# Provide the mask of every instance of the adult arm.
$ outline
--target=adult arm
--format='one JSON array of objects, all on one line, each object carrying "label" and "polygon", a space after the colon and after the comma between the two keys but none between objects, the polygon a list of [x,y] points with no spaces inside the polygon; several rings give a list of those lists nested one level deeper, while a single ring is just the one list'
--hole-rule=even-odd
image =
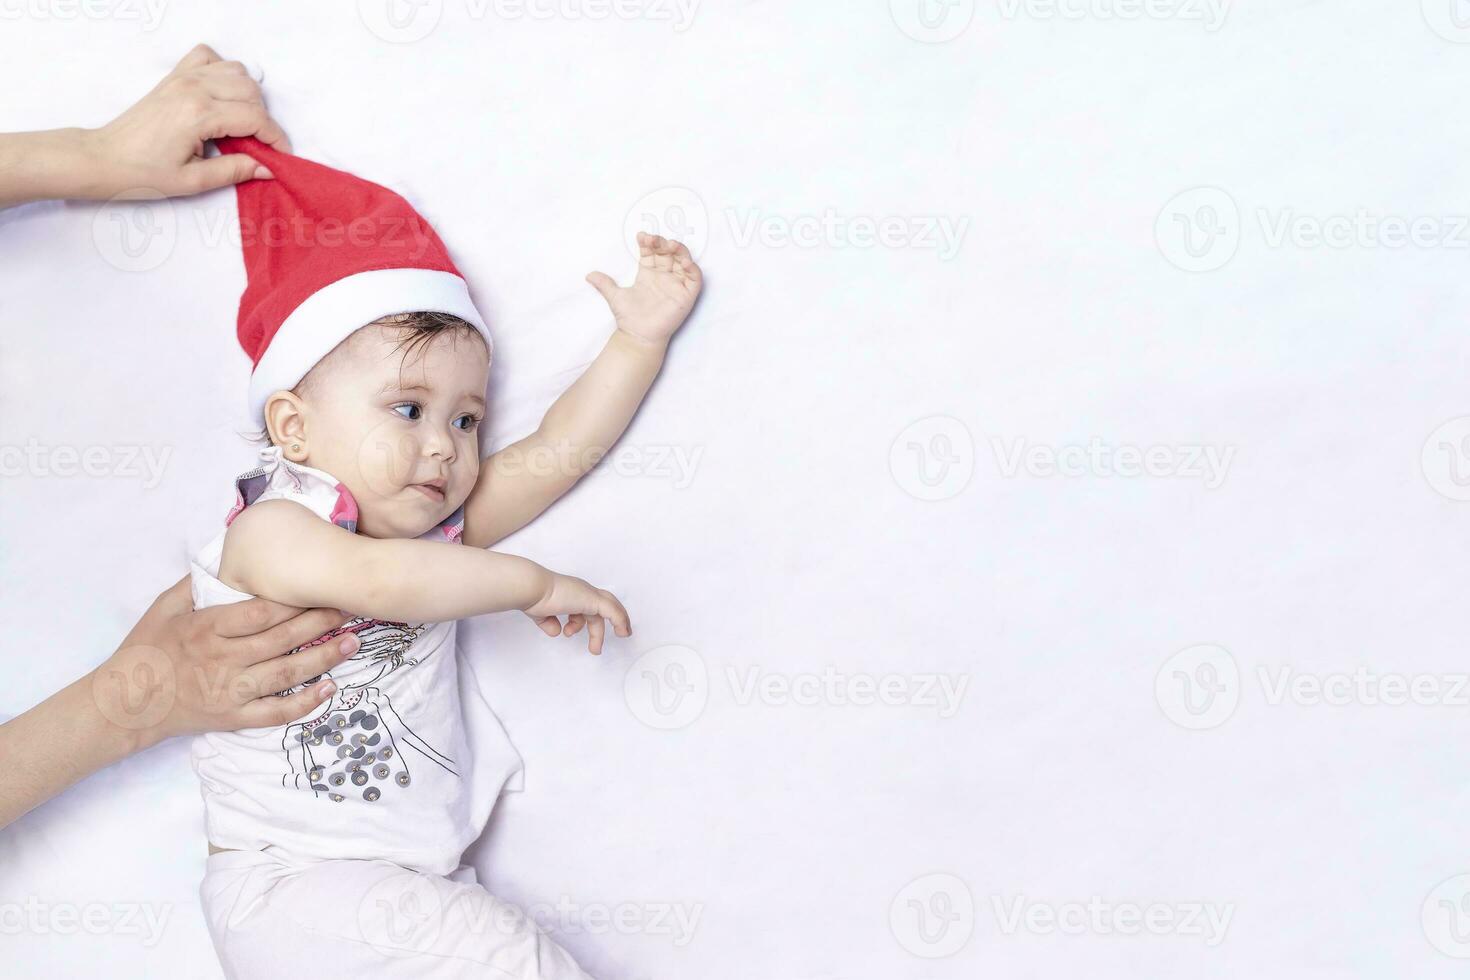
[{"label": "adult arm", "polygon": [[89,774],[174,735],[284,724],[326,701],[335,689],[329,679],[283,698],[275,695],[326,671],[350,657],[360,645],[354,633],[286,657],[288,652],[343,624],[347,618],[337,609],[302,610],[261,599],[193,611],[187,578],[159,596],[113,655],[96,669],[0,727],[0,770],[8,775],[0,785],[0,829]]}]

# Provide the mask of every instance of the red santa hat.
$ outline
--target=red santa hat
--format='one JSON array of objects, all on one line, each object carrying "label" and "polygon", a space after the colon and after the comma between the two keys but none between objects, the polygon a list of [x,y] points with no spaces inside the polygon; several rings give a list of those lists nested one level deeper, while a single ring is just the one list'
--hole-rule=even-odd
[{"label": "red santa hat", "polygon": [[247,281],[238,310],[237,336],[254,365],[248,393],[252,415],[263,425],[265,402],[273,392],[294,388],[314,365],[357,329],[383,316],[419,311],[453,314],[473,325],[490,345],[489,333],[445,247],[430,225],[398,193],[350,174],[273,149],[253,137],[216,140],[221,153],[245,153],[271,170],[275,179],[250,180],[236,186],[242,245]]}]

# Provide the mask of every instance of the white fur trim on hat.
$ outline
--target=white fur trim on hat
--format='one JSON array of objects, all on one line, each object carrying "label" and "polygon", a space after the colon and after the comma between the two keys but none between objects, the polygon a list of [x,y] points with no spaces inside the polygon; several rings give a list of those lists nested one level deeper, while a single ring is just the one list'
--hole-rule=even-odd
[{"label": "white fur trim on hat", "polygon": [[264,424],[264,407],[271,394],[295,387],[322,358],[358,329],[383,316],[420,311],[453,314],[473,325],[492,347],[488,329],[472,302],[464,279],[452,272],[407,268],[358,272],[329,284],[307,298],[283,321],[251,375],[249,390],[250,411],[257,422]]}]

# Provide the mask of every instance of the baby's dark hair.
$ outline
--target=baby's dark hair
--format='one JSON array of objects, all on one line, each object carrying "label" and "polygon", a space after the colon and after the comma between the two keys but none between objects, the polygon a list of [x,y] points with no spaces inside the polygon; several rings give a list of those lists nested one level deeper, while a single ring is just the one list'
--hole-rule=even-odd
[{"label": "baby's dark hair", "polygon": [[466,333],[480,338],[478,330],[470,323],[453,314],[429,311],[416,311],[382,317],[369,323],[398,328],[405,332],[398,349],[403,351],[406,357],[428,344],[433,338],[442,333]]}]

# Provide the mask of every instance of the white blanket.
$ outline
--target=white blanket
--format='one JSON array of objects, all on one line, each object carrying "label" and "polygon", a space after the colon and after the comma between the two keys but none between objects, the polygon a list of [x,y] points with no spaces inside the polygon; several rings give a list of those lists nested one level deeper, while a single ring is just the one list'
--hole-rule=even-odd
[{"label": "white blanket", "polygon": [[[0,2],[0,131],[104,122],[149,88],[197,40],[263,68],[266,96],[300,152],[403,189],[443,235],[498,336],[491,441],[518,438],[601,347],[611,320],[582,275],[595,267],[629,281],[632,231],[648,224],[692,241],[707,272],[706,293],[616,459],[504,548],[616,590],[636,628],[598,660],[513,615],[479,619],[461,633],[485,688],[526,762],[525,792],[506,799],[472,858],[489,890],[526,907],[598,977],[720,980],[1021,977],[1455,977],[1470,944],[1466,714],[1463,591],[1470,441],[1470,391],[1465,324],[1470,313],[1469,44],[1450,0],[1060,0],[807,2],[496,0],[336,3]],[[98,663],[221,520],[252,447],[240,437],[247,365],[232,336],[241,271],[230,191],[159,205],[42,204],[0,213],[0,615],[6,621],[0,716],[22,711]],[[0,834],[0,972],[18,976],[219,976],[194,893],[205,861],[198,794],[179,741],[100,773]]]}]

